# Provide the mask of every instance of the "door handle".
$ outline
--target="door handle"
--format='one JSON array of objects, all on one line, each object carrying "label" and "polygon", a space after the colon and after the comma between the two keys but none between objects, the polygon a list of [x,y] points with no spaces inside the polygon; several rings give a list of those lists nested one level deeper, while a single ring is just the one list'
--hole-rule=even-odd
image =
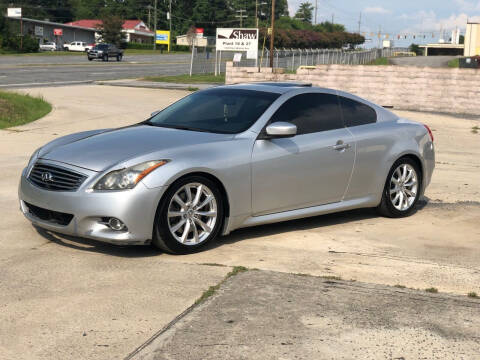
[{"label": "door handle", "polygon": [[338,140],[336,144],[332,146],[333,149],[339,151],[345,150],[350,148],[351,147],[350,144],[346,143],[345,144],[342,140]]}]

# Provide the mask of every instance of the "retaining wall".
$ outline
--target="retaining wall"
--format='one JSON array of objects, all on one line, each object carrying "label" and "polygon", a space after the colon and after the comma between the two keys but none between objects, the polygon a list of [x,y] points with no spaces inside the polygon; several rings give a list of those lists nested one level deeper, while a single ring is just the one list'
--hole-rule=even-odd
[{"label": "retaining wall", "polygon": [[413,67],[397,66],[347,65],[320,65],[310,68],[298,69],[296,74],[285,74],[282,69],[262,68],[260,72],[254,67],[235,67],[229,62],[226,69],[226,84],[261,81],[299,81],[311,83],[315,86],[337,89],[352,93],[383,106],[392,106],[398,109],[452,113],[459,114],[480,115],[480,70],[474,69]]}]

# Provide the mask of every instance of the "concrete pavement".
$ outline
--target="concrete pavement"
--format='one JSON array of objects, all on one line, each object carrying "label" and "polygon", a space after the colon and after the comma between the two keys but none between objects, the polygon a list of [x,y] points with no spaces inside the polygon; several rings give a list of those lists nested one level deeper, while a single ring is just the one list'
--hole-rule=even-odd
[{"label": "concrete pavement", "polygon": [[131,358],[137,360],[246,359],[250,360],[303,359],[435,359],[451,360],[480,358],[480,337],[477,330],[480,326],[480,300],[430,294],[409,290],[368,284],[289,274],[259,271],[251,271],[235,276],[224,284],[218,294],[201,306],[190,312]]},{"label": "concrete pavement", "polygon": [[[173,256],[160,253],[148,247],[120,247],[37,231],[19,213],[16,190],[21,170],[35,149],[56,137],[82,130],[123,126],[141,121],[151,113],[188,94],[184,91],[112,87],[90,85],[86,86],[38,88],[26,90],[31,94],[42,95],[55,106],[53,112],[41,120],[14,129],[0,130],[0,165],[4,174],[0,180],[0,359],[48,359],[63,358],[116,359],[125,357],[195,302],[207,288],[220,282],[233,266],[241,265],[268,271],[339,277],[363,283],[406,286],[420,289],[416,296],[424,300],[413,304],[428,304],[439,296],[438,302],[448,302],[449,297],[441,294],[425,297],[423,289],[435,286],[442,293],[458,294],[465,302],[469,291],[480,293],[480,270],[478,263],[480,244],[480,156],[479,135],[470,131],[480,120],[434,114],[400,112],[402,116],[427,123],[434,131],[437,154],[437,164],[432,182],[426,193],[429,202],[411,217],[403,219],[385,219],[367,209],[239,230],[211,245],[202,253],[185,256]],[[308,277],[276,274],[257,277],[238,276],[239,281],[252,284],[251,299],[255,299],[261,289],[270,289],[254,309],[246,298],[235,295],[247,288],[231,286],[230,309],[238,308],[238,314],[252,313],[251,324],[260,324],[263,316],[269,321],[276,312],[266,305],[282,292],[305,294],[305,299],[315,297],[324,304],[322,285],[305,279],[306,291],[299,285],[290,290],[289,284]],[[408,307],[411,297],[406,297],[402,306],[394,298],[379,298],[376,285],[365,285],[362,291],[377,314],[390,314],[397,306],[400,314],[423,313],[413,305]],[[350,319],[353,312],[348,309],[361,294],[349,285],[333,299],[345,299],[344,306],[330,309],[330,316],[343,330],[341,319]],[[458,322],[463,319],[475,329],[478,323],[478,313],[472,312],[466,317],[460,301],[459,309],[432,307],[439,312],[445,310],[448,317],[440,316],[437,323],[443,330],[449,321],[463,329]],[[479,339],[466,333],[465,338],[449,338],[449,334],[431,330],[419,334],[436,337],[434,345],[453,346],[449,339],[459,339],[465,359],[475,358],[466,345]],[[386,322],[386,326],[376,323],[370,325],[372,339],[386,339],[399,334],[388,330],[399,326],[398,322]],[[312,340],[326,328],[319,318],[314,318],[308,331],[300,331]],[[306,300],[296,302],[296,311],[311,315]],[[378,344],[366,338],[363,351],[368,355]],[[286,336],[285,322],[269,322]],[[357,321],[367,321],[373,316],[364,310]],[[346,358],[352,348],[343,336]],[[341,352],[343,348],[330,337],[330,344]],[[409,330],[404,344],[411,342],[414,336]],[[228,294],[230,287],[220,286],[221,294]],[[270,346],[260,349],[278,355]],[[207,348],[209,338],[200,338]],[[426,328],[416,324],[413,329]],[[294,330],[303,328],[296,323]],[[430,319],[429,311],[423,319]],[[237,281],[235,277],[226,286]],[[285,308],[287,313],[295,309]]]},{"label": "concrete pavement", "polygon": [[417,56],[415,57],[394,57],[389,59],[391,64],[395,65],[406,66],[432,67],[436,68],[443,67],[448,67],[448,62],[460,56]]}]

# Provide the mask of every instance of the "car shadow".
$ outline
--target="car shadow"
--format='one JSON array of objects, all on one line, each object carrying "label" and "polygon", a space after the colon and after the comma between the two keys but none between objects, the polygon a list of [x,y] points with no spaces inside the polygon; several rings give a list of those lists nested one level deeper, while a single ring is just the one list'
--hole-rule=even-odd
[{"label": "car shadow", "polygon": [[[243,240],[286,233],[294,231],[311,230],[353,222],[377,218],[380,216],[373,208],[363,208],[305,218],[239,229],[208,244],[198,250],[200,252],[213,250],[225,244],[232,244]],[[55,244],[76,250],[99,253],[114,256],[129,258],[137,258],[157,256],[164,254],[162,251],[157,249],[150,245],[115,245],[90,239],[60,234],[34,226],[39,235]],[[429,199],[425,197],[417,203],[414,214],[418,211],[422,210],[429,204]]]}]

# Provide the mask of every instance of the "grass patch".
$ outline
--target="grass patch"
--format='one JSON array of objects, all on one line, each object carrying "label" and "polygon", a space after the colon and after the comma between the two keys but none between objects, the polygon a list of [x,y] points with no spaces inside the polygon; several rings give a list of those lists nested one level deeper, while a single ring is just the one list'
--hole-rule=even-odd
[{"label": "grass patch", "polygon": [[192,87],[190,86],[186,89],[189,91],[194,92],[199,90],[199,88],[197,87]]},{"label": "grass patch", "polygon": [[406,287],[406,286],[398,284],[395,284],[394,287],[396,288],[405,289]]},{"label": "grass patch", "polygon": [[147,81],[162,82],[176,83],[189,84],[205,83],[220,84],[225,84],[225,75],[223,74],[215,76],[214,74],[195,74],[191,76],[187,74],[182,74],[184,75],[165,76],[151,77],[147,77],[143,79]]},{"label": "grass patch", "polygon": [[220,267],[225,267],[227,266],[222,264],[216,263],[200,263],[202,264],[198,264],[201,265],[207,266]]},{"label": "grass patch", "polygon": [[475,134],[477,134],[479,132],[480,128],[480,127],[476,126],[473,126],[471,132]]},{"label": "grass patch", "polygon": [[433,293],[438,293],[438,289],[434,287],[429,288],[425,289],[426,292]]},{"label": "grass patch", "polygon": [[17,93],[0,91],[0,129],[12,127],[25,124],[36,120],[44,116],[50,112],[52,108],[51,105],[42,98],[34,97],[27,95],[22,95]]},{"label": "grass patch", "polygon": [[0,57],[1,55],[12,56],[22,56],[26,57],[39,56],[45,56],[49,57],[56,56],[86,56],[86,52],[80,52],[58,51],[41,51],[34,53],[19,53],[10,51],[0,50]]},{"label": "grass patch", "polygon": [[459,58],[455,58],[457,59],[450,60],[448,63],[448,67],[453,68],[459,68]]},{"label": "grass patch", "polygon": [[147,55],[158,55],[162,54],[163,55],[184,54],[191,53],[188,51],[170,51],[172,52],[158,50],[148,49],[127,49],[123,51],[125,55],[137,55],[135,54],[142,55],[140,54]]},{"label": "grass patch", "polygon": [[390,65],[390,62],[388,58],[384,57],[381,57],[374,60],[369,64],[372,65]]},{"label": "grass patch", "polygon": [[235,266],[225,277],[221,282],[216,285],[212,286],[211,286],[205,291],[203,293],[200,297],[200,298],[195,301],[195,304],[199,304],[203,302],[207,299],[215,294],[216,292],[226,280],[242,272],[245,272],[249,270],[245,267],[241,266]]},{"label": "grass patch", "polygon": [[469,292],[467,295],[468,297],[473,298],[479,298],[478,294],[475,292]]}]

